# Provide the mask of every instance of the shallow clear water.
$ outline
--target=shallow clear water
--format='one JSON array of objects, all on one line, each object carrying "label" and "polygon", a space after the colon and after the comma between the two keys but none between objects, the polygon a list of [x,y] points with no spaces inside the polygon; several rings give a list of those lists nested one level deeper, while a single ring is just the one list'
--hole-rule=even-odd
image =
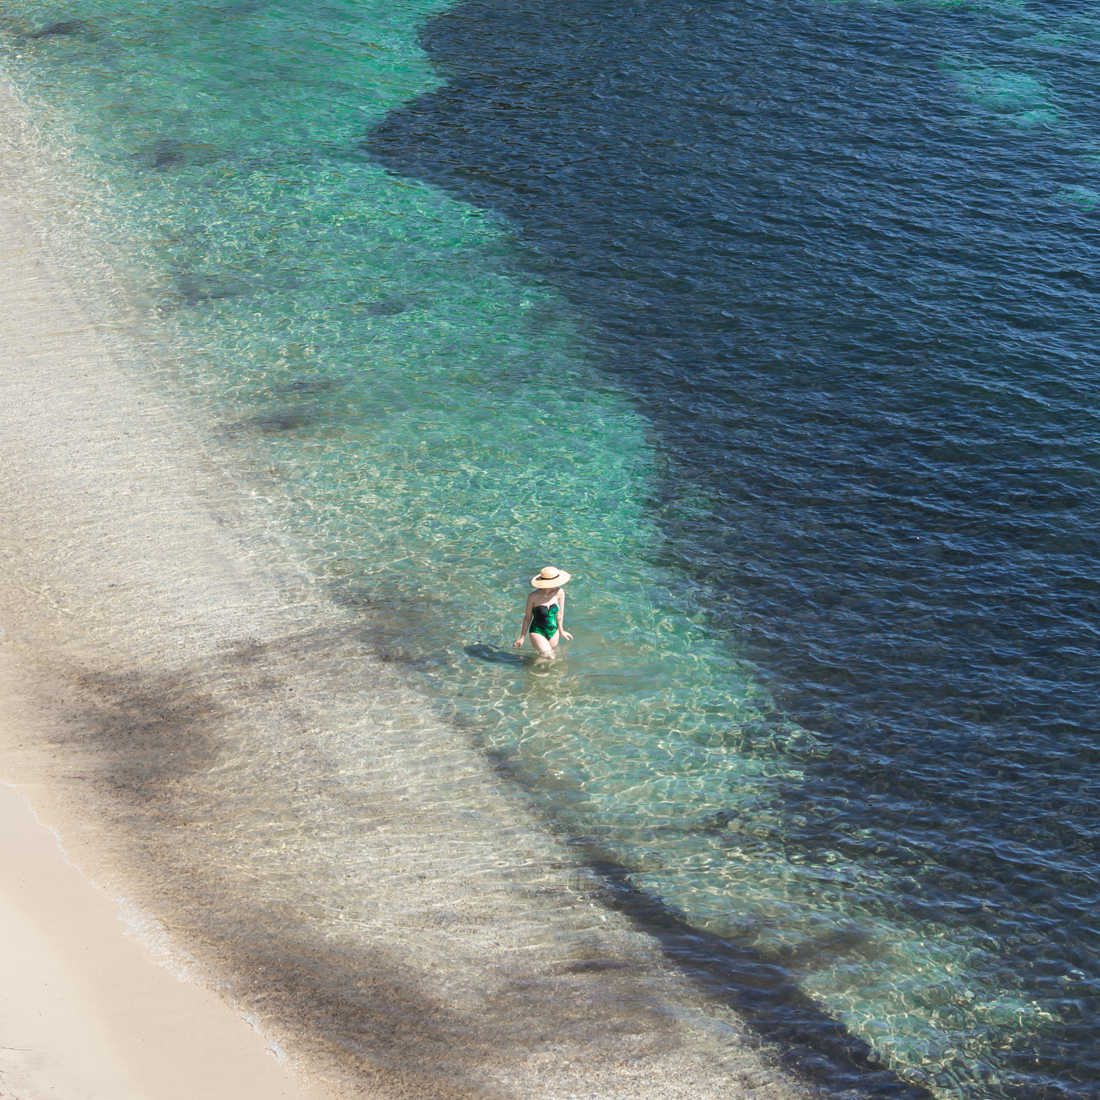
[{"label": "shallow clear water", "polygon": [[[57,139],[74,141],[108,230],[147,267],[177,381],[214,410],[316,574],[370,626],[370,638],[514,779],[577,850],[699,931],[693,964],[736,947],[839,1021],[906,1082],[954,1096],[1094,1096],[1097,986],[1094,676],[1096,386],[1090,368],[1095,154],[1088,80],[1100,18],[1034,6],[882,5],[538,5],[442,4],[8,5],[5,60]],[[475,647],[510,648],[528,576],[548,560],[571,569],[568,656],[548,668],[481,660]],[[827,1045],[822,1020],[798,1033],[725,971],[723,979],[764,1029],[810,1048]],[[325,826],[346,845],[361,822],[351,813]],[[352,727],[335,753],[358,751]]]}]

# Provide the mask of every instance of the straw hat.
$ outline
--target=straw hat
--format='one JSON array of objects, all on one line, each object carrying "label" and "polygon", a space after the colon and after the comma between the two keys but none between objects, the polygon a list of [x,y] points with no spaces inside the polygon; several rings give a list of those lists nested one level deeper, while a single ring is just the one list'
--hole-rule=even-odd
[{"label": "straw hat", "polygon": [[542,569],[540,573],[531,579],[531,585],[537,588],[554,588],[563,585],[572,578],[568,572],[549,566]]}]

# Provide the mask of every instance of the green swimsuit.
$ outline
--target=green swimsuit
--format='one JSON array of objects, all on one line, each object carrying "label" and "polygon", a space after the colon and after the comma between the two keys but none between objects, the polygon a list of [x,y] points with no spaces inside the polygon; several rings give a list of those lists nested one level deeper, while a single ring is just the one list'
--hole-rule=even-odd
[{"label": "green swimsuit", "polygon": [[533,608],[532,619],[529,629],[529,633],[537,633],[550,640],[558,630],[558,604],[555,602],[549,605],[537,605]]}]

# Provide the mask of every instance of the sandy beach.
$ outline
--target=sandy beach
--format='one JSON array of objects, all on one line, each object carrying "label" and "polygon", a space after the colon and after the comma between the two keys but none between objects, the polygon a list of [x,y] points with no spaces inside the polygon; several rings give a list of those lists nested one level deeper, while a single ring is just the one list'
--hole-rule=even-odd
[{"label": "sandy beach", "polygon": [[0,863],[0,1095],[15,1100],[61,1095],[81,1100],[124,1100],[240,1097],[285,1100],[324,1095],[316,1086],[307,1093],[257,1032],[206,988],[177,978],[153,961],[127,930],[120,907],[94,888],[65,858],[55,836],[34,818],[28,804],[13,787],[0,785],[0,826],[4,836]]},{"label": "sandy beach", "polygon": [[[2,103],[10,140],[0,205],[4,274],[0,298],[3,489],[5,571],[0,660],[0,776],[19,785],[0,784],[0,975],[0,1095],[17,1100],[63,1095],[75,1098],[296,1098],[308,1095],[271,1043],[206,987],[178,976],[154,960],[120,907],[70,863],[52,826],[67,821],[62,802],[44,780],[40,747],[60,713],[42,705],[48,679],[35,664],[46,653],[78,653],[96,643],[75,625],[75,619],[96,620],[95,595],[127,583],[140,587],[136,599],[173,600],[184,592],[166,554],[148,555],[149,533],[117,504],[141,499],[147,525],[160,510],[155,473],[134,469],[119,446],[128,433],[114,418],[135,400],[125,393],[91,321],[80,312],[24,204],[35,197],[28,184],[41,178],[13,140],[23,117],[20,105],[6,95]],[[145,549],[122,554],[110,533],[124,529],[130,547],[145,541]],[[129,614],[116,606],[97,620],[122,626]],[[170,538],[208,538],[196,530],[186,535],[177,527]],[[190,598],[208,607],[207,597],[192,588]],[[308,1096],[325,1095],[316,1082]],[[155,431],[155,413],[144,429]]]},{"label": "sandy beach", "polygon": [[[4,997],[0,1011],[0,1095],[9,1097],[297,1097],[489,1096],[706,1098],[742,1093],[775,1100],[804,1093],[750,1037],[734,1013],[693,989],[650,940],[600,903],[599,884],[584,876],[470,747],[443,725],[362,643],[359,624],[319,597],[310,576],[263,530],[256,504],[166,398],[115,360],[98,321],[81,305],[34,212],[48,174],[12,124],[0,198],[0,246],[5,272],[0,299],[0,505],[2,509],[0,795],[5,835],[0,901]],[[333,748],[331,731],[355,728],[364,747],[349,811],[362,822],[350,835],[325,832],[349,770]],[[301,755],[334,762],[315,788],[299,790]],[[332,903],[314,893],[319,858],[330,868]],[[7,118],[21,118],[19,104],[7,100]]]}]

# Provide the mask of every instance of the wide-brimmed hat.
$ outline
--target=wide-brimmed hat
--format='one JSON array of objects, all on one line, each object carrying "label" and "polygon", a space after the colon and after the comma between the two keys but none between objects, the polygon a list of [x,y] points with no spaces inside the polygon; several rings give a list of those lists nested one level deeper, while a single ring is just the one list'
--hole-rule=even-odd
[{"label": "wide-brimmed hat", "polygon": [[531,579],[531,585],[537,588],[553,588],[561,586],[572,578],[568,572],[549,566],[542,569],[540,573]]}]

